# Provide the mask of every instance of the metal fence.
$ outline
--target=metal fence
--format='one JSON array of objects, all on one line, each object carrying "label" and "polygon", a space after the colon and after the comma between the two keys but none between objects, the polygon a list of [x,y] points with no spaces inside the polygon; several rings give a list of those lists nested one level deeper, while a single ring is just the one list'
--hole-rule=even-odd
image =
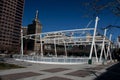
[{"label": "metal fence", "polygon": [[[47,57],[35,56],[23,55],[25,56],[15,55],[14,54],[13,58],[18,60],[31,62],[38,63],[49,63],[53,64],[51,63],[64,64],[81,64],[88,63],[89,58],[87,57]],[[97,60],[94,58],[92,58],[92,62],[95,62]]]}]

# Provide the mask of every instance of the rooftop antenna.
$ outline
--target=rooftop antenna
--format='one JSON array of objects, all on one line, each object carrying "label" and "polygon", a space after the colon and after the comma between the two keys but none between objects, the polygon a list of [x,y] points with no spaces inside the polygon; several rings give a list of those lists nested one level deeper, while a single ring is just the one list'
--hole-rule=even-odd
[{"label": "rooftop antenna", "polygon": [[38,19],[38,9],[36,12],[36,19]]}]

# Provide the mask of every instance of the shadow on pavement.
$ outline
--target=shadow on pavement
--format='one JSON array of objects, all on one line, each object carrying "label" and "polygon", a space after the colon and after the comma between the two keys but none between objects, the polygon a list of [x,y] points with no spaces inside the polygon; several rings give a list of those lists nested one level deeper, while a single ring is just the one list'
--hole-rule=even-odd
[{"label": "shadow on pavement", "polygon": [[94,79],[95,80],[120,80],[120,61],[119,63],[115,64],[112,66],[106,69],[106,72],[102,73],[101,75]]}]

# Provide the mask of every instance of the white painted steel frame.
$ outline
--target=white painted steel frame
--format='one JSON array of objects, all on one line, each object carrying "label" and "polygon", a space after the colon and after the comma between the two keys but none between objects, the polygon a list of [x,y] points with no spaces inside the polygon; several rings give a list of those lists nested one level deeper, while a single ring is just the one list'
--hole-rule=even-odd
[{"label": "white painted steel frame", "polygon": [[[110,57],[111,57],[110,48],[109,46],[107,50],[107,54],[106,55],[105,51],[104,47],[107,42],[110,46],[111,40],[111,36],[109,40],[106,38],[106,30],[105,28],[104,37],[98,36],[96,36],[96,32],[99,18],[97,17],[96,16],[95,24],[95,28],[89,28],[79,29],[67,30],[57,31],[42,33],[32,34],[24,36],[23,37],[23,33],[21,30],[21,53],[23,57],[23,38],[29,39],[27,38],[30,38],[31,39],[40,41],[41,56],[45,56],[43,54],[43,44],[42,42],[46,41],[44,40],[51,41],[52,41],[54,45],[55,52],[55,56],[57,57],[57,53],[56,44],[60,44],[60,40],[61,40],[61,44],[63,44],[65,49],[65,54],[67,58],[67,52],[66,45],[71,43],[75,43],[72,45],[80,45],[86,43],[88,44],[89,42],[91,45],[90,53],[89,55],[89,59],[92,59],[93,50],[95,50],[96,63],[97,62],[98,62],[97,50],[96,49],[96,44],[101,44],[102,42],[101,54],[100,52],[100,57],[99,61],[103,60],[102,59],[103,51],[104,51],[105,58],[107,59],[108,53],[110,53]],[[79,42],[79,39],[86,39],[86,36],[76,36],[72,37],[74,36],[68,37],[64,37],[64,36],[61,38],[55,37],[51,39],[44,39],[44,37],[46,34],[50,34],[54,33],[52,34],[61,33],[68,33],[70,32],[75,33],[79,33],[79,32],[81,33],[83,31],[93,31],[93,36],[91,36],[89,37],[93,40],[89,41],[81,40]],[[34,36],[40,36],[40,40],[38,39],[31,38]],[[70,42],[66,41],[70,39]],[[99,38],[99,40],[96,39]]]}]

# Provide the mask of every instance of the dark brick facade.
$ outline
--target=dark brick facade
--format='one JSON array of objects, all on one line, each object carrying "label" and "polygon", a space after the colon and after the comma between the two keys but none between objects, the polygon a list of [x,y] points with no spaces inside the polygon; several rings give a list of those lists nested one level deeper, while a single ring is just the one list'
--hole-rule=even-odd
[{"label": "dark brick facade", "polygon": [[10,51],[15,50],[19,51],[20,49],[20,41],[21,27],[22,19],[24,4],[24,0],[0,0],[0,51],[8,51],[6,52]]},{"label": "dark brick facade", "polygon": [[[27,51],[37,52],[40,51],[40,41],[39,41],[35,40],[38,39],[39,40],[40,38],[40,36],[32,36],[31,38],[33,39],[24,39],[24,50],[26,54],[26,50]],[[26,35],[25,33],[27,30],[27,35],[28,35],[40,33],[42,32],[42,25],[39,20],[38,17],[38,12],[37,10],[36,15],[35,19],[34,19],[32,24],[29,24],[26,30],[25,29],[24,27],[23,30],[24,35]]]}]

